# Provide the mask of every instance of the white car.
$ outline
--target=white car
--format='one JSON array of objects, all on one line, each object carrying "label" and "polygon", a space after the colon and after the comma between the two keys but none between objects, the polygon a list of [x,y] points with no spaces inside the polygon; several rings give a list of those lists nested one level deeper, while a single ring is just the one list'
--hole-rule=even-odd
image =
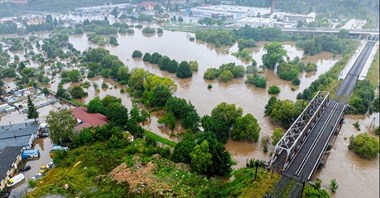
[{"label": "white car", "polygon": [[54,166],[54,162],[53,161],[49,162],[46,166],[47,167],[50,169]]},{"label": "white car", "polygon": [[35,174],[32,178],[32,180],[36,180],[42,177],[42,173],[39,173]]}]

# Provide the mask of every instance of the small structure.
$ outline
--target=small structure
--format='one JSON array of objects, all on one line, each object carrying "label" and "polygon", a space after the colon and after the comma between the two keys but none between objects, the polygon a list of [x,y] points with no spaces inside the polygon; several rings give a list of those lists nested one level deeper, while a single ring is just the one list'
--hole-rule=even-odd
[{"label": "small structure", "polygon": [[0,177],[1,181],[0,186],[0,191],[4,189],[6,186],[7,182],[15,173],[17,169],[18,164],[21,162],[21,153],[22,147],[20,146],[6,146],[0,153]]},{"label": "small structure", "polygon": [[87,108],[85,107],[77,107],[72,110],[72,114],[77,120],[77,125],[75,128],[75,130],[79,131],[83,129],[83,128],[96,127],[102,126],[108,123],[108,121],[107,117],[99,113],[88,113]]}]

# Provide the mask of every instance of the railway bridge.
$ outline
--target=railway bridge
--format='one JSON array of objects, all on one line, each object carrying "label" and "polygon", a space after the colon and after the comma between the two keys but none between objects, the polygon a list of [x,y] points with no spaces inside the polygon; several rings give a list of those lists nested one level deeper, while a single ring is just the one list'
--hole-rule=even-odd
[{"label": "railway bridge", "polygon": [[347,102],[357,82],[359,76],[375,44],[375,41],[368,41],[346,77],[341,83],[336,92],[334,97],[330,97],[328,93],[324,92],[318,92],[305,109],[295,121],[276,145],[271,159],[269,163],[272,170],[276,170],[282,173],[283,177],[276,185],[270,197],[282,197],[286,196],[293,197],[299,197],[301,196],[304,183],[312,178],[319,166],[322,158],[328,147],[333,135],[338,133],[341,125],[343,122],[344,112],[347,106]]}]

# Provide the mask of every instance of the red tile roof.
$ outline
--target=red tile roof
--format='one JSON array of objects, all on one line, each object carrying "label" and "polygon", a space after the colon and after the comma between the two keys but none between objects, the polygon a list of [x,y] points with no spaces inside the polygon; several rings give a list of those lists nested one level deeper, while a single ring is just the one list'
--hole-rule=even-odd
[{"label": "red tile roof", "polygon": [[75,128],[75,129],[80,130],[84,128],[95,127],[102,126],[108,123],[108,121],[107,117],[101,114],[97,113],[88,113],[86,107],[77,107],[72,110],[72,112],[73,116],[77,119],[83,122],[82,123],[82,124],[77,125]]}]

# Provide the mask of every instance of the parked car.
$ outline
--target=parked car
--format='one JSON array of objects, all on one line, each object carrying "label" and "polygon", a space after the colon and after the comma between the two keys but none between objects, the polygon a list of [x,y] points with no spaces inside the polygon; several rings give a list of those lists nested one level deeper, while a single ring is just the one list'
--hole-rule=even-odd
[{"label": "parked car", "polygon": [[47,172],[48,168],[48,167],[44,165],[40,167],[39,173],[43,173]]},{"label": "parked car", "polygon": [[12,187],[19,183],[25,179],[24,175],[21,173],[19,174],[18,174],[13,177],[9,179],[6,185],[8,187]]},{"label": "parked car", "polygon": [[20,172],[25,172],[31,169],[31,166],[29,165],[25,165],[27,166],[23,166],[25,167],[21,169]]},{"label": "parked car", "polygon": [[32,178],[32,180],[36,180],[42,177],[42,173],[39,173],[35,174]]},{"label": "parked car", "polygon": [[46,165],[50,170],[54,165],[54,162],[52,161],[50,162]]}]

